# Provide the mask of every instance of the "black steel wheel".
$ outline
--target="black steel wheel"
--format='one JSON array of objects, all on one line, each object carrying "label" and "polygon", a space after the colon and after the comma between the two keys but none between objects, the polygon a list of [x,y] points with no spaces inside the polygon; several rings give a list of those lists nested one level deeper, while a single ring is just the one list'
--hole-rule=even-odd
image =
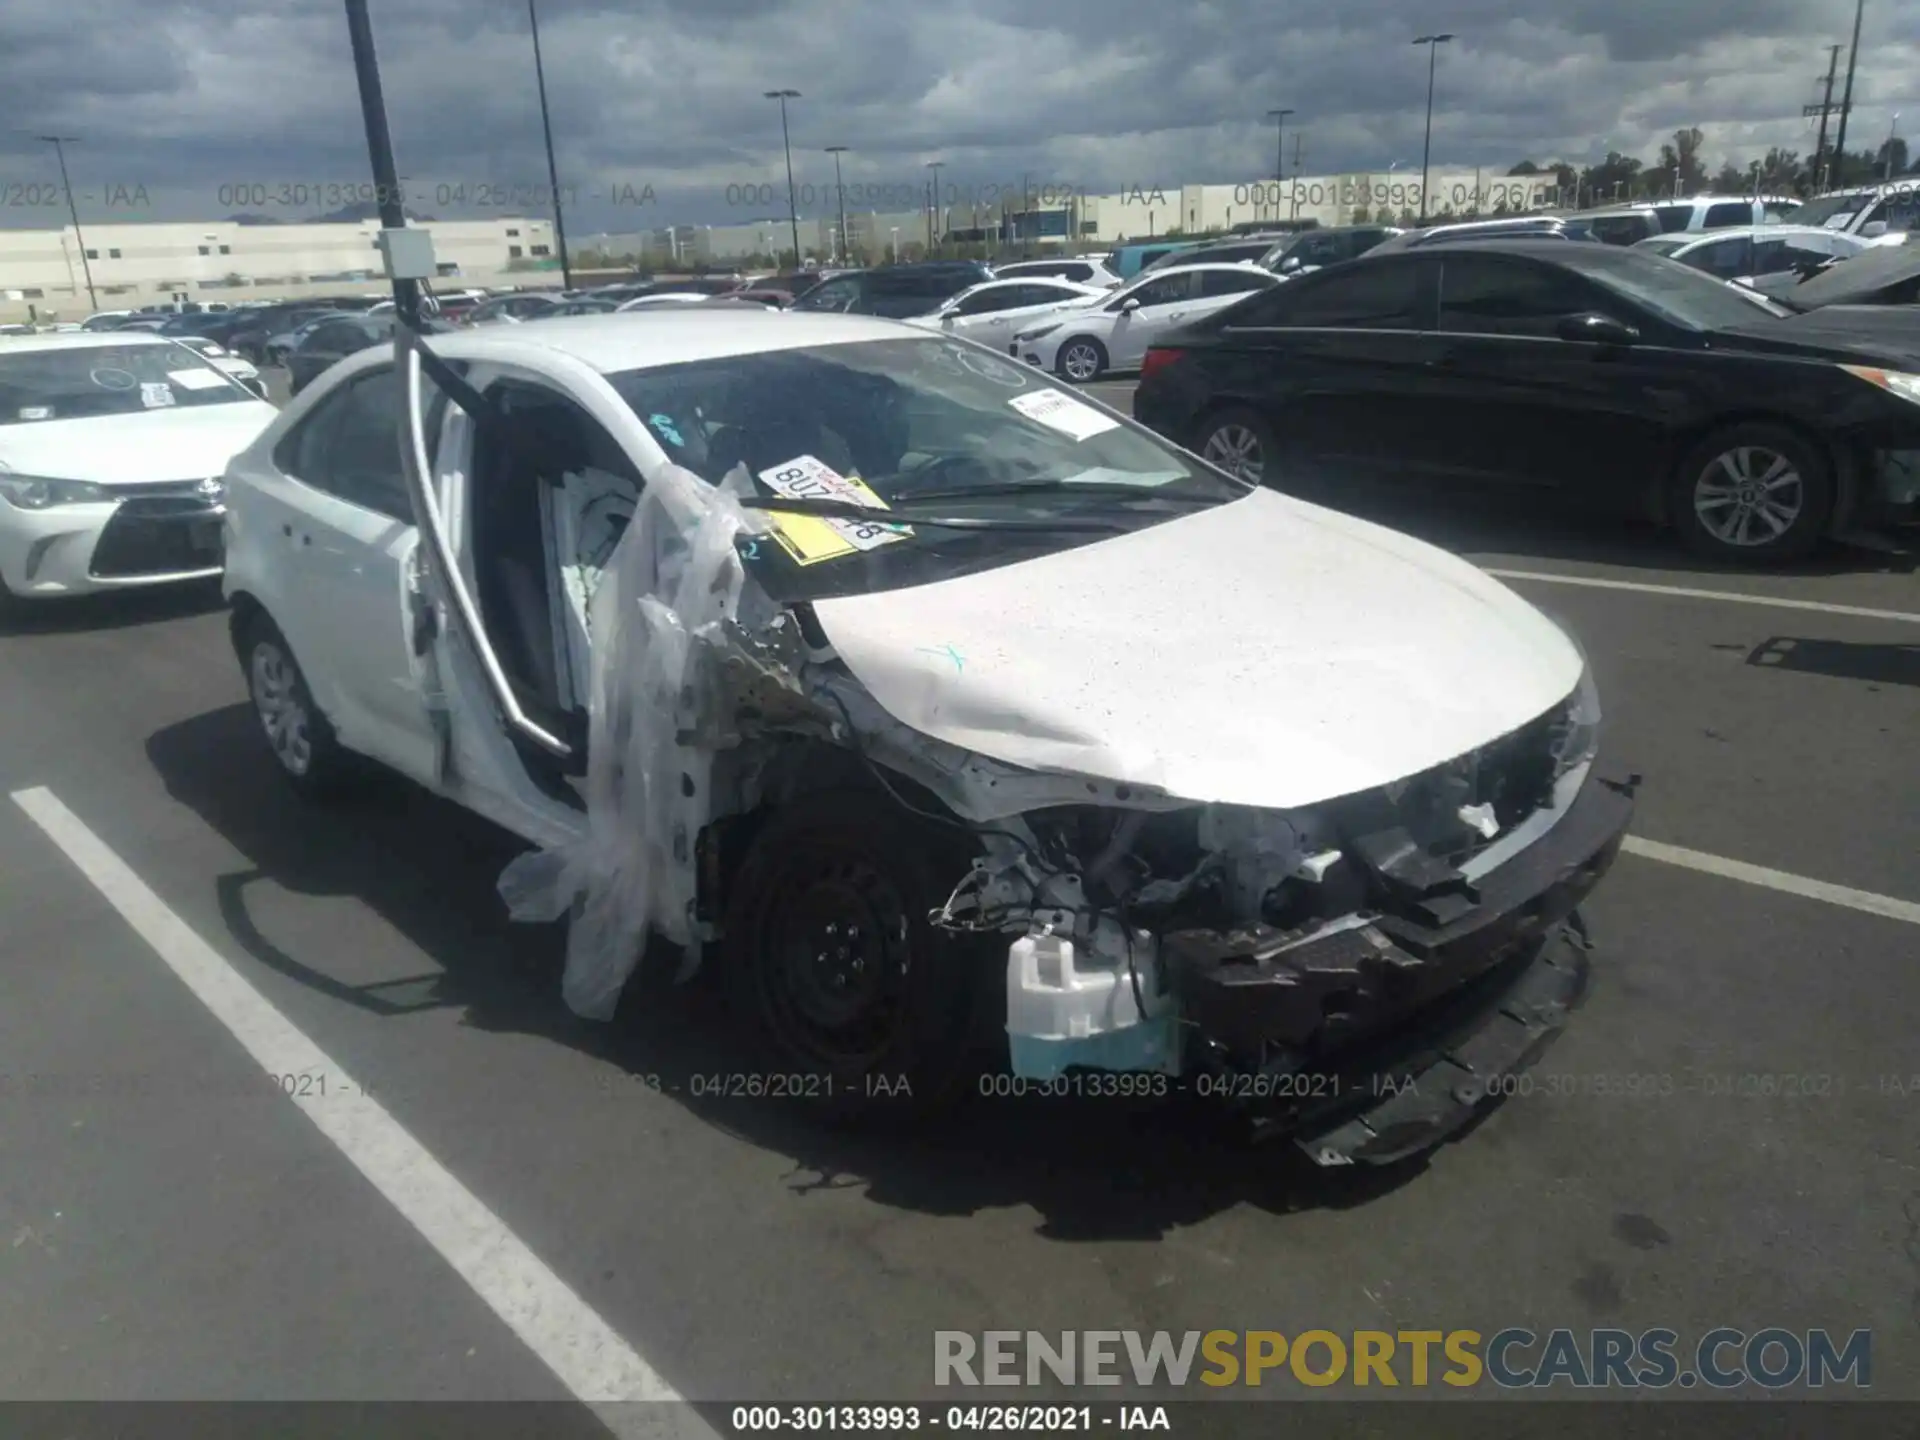
[{"label": "black steel wheel", "polygon": [[841,1113],[925,1112],[962,1094],[984,1001],[995,993],[1004,973],[1004,948],[936,929],[927,918],[945,899],[972,859],[966,837],[910,815],[884,795],[838,790],[781,812],[760,831],[729,887],[723,958],[738,1005],[756,1033],[771,1074],[812,1076],[813,1084],[781,1088]]}]

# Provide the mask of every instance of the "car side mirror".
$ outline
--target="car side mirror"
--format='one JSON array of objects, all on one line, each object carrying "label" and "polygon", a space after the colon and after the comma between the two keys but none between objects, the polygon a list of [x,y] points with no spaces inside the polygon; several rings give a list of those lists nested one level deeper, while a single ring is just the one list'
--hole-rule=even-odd
[{"label": "car side mirror", "polygon": [[1634,327],[1599,313],[1590,312],[1563,318],[1557,328],[1559,337],[1569,341],[1607,345],[1631,345],[1639,339],[1639,331]]},{"label": "car side mirror", "polygon": [[1888,229],[1886,221],[1873,221],[1863,226],[1860,232],[1863,238],[1876,239],[1886,234]]},{"label": "car side mirror", "polygon": [[1121,313],[1129,314],[1141,308],[1141,303],[1136,296],[1129,296],[1119,307]]},{"label": "car side mirror", "polygon": [[1288,257],[1280,262],[1279,273],[1288,274],[1299,270],[1303,264],[1298,257]]}]

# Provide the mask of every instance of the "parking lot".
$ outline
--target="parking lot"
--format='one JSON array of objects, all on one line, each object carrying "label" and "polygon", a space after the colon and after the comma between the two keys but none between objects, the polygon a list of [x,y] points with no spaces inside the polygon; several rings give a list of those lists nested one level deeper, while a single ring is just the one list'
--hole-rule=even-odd
[{"label": "parking lot", "polygon": [[[1606,709],[1602,756],[1644,777],[1630,846],[1588,908],[1598,974],[1593,996],[1540,1068],[1555,1087],[1512,1099],[1425,1162],[1384,1171],[1315,1171],[1287,1146],[1246,1149],[1174,1110],[1094,1102],[978,1100],[951,1129],[915,1136],[844,1133],[795,1102],[697,1095],[732,1059],[704,994],[636,993],[609,1027],[573,1019],[559,1000],[560,930],[510,924],[493,886],[517,844],[468,814],[391,783],[344,809],[307,809],[283,787],[258,736],[217,594],[107,596],[0,621],[0,996],[0,1392],[15,1398],[539,1399],[649,1393],[718,1401],[931,1399],[934,1330],[1624,1328],[1873,1330],[1875,1396],[1920,1401],[1920,873],[1920,582],[1906,557],[1833,549],[1787,573],[1715,573],[1649,532],[1450,500],[1366,512],[1469,556],[1571,627],[1592,657]],[[328,1125],[325,1098],[262,1081],[269,1057],[318,1054],[335,1092],[371,1095],[393,1128]],[[1126,382],[1091,387],[1124,411]],[[237,973],[272,1009],[235,995]]]}]

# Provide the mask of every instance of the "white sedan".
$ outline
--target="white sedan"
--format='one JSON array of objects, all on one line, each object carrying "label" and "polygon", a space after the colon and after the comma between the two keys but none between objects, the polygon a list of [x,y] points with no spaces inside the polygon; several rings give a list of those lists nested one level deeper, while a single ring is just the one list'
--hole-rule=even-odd
[{"label": "white sedan", "polygon": [[[225,593],[263,744],[295,792],[318,795],[370,758],[537,846],[502,872],[497,889],[516,919],[570,924],[562,997],[578,1015],[609,1020],[651,933],[682,948],[682,975],[717,968],[767,1064],[860,1107],[903,1115],[974,1088],[989,1027],[1016,1077],[1045,1081],[1085,1068],[1171,1089],[1172,1075],[1276,1075],[1301,1050],[1345,1074],[1415,1072],[1423,1093],[1448,1094],[1460,1068],[1434,1053],[1429,1022],[1448,1024],[1447,1055],[1471,1050],[1477,1094],[1533,1063],[1587,988],[1586,928],[1572,913],[1609,866],[1631,817],[1630,786],[1598,770],[1599,701],[1578,645],[1518,595],[1444,550],[1231,478],[1047,375],[974,343],[884,319],[742,307],[553,319],[433,337],[459,378],[437,394],[409,357],[371,348],[332,366],[234,460]],[[1387,1163],[1461,1129],[1482,1112],[1466,1101],[1387,1112],[1400,1090],[1330,1113],[1281,1112],[1317,1164]]]},{"label": "white sedan", "polygon": [[216,576],[222,571],[223,472],[230,457],[253,442],[278,411],[183,345],[156,336],[107,332],[0,340],[0,599],[63,595]]},{"label": "white sedan", "polygon": [[1148,348],[1174,328],[1213,313],[1281,282],[1274,274],[1250,265],[1212,262],[1145,273],[1117,291],[1105,292],[1085,305],[1018,332],[1009,352],[1030,363],[1082,384],[1111,371],[1137,370]]},{"label": "white sedan", "polygon": [[1107,293],[1105,288],[1046,278],[996,279],[968,288],[923,315],[909,318],[909,323],[962,336],[1005,350],[1014,333],[1063,308],[1084,304]]}]

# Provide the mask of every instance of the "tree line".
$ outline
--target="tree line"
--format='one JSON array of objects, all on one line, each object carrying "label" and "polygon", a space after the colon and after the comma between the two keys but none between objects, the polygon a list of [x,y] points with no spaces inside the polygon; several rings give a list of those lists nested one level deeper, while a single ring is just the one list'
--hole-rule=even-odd
[{"label": "tree line", "polygon": [[1598,164],[1578,167],[1563,161],[1540,163],[1524,159],[1507,171],[1509,176],[1552,176],[1567,202],[1578,204],[1687,195],[1704,191],[1743,193],[1758,189],[1761,193],[1805,197],[1820,191],[1874,183],[1893,177],[1920,174],[1920,163],[1915,162],[1904,139],[1894,135],[1873,149],[1805,156],[1795,149],[1773,147],[1759,160],[1744,168],[1727,159],[1713,172],[1703,154],[1704,132],[1696,126],[1677,130],[1652,161],[1613,150]]}]

